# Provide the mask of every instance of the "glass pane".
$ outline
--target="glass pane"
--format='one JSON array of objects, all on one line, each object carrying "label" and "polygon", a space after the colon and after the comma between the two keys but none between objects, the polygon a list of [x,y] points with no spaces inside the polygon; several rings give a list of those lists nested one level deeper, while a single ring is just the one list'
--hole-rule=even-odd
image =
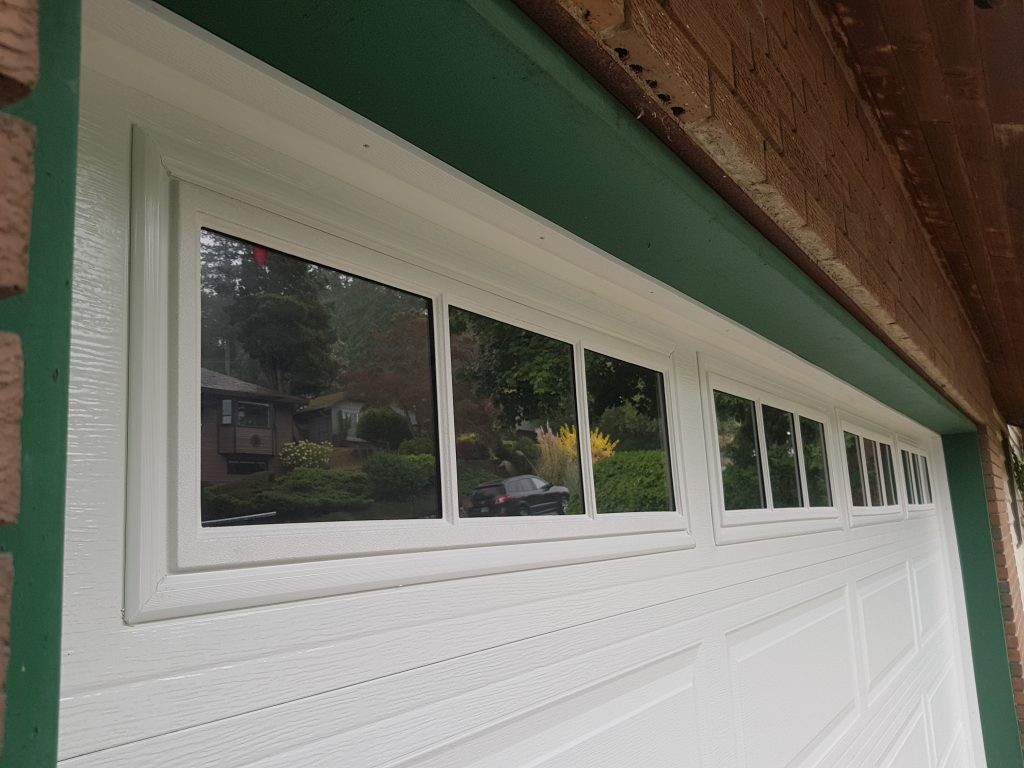
[{"label": "glass pane", "polygon": [[605,355],[584,350],[589,418],[591,430],[590,440],[597,509],[598,513],[674,510],[662,373]]},{"label": "glass pane", "polygon": [[437,518],[441,517],[431,305],[428,299],[203,228],[200,238],[201,276],[201,501],[203,526],[380,519]]},{"label": "glass pane", "polygon": [[831,494],[823,424],[810,418],[800,417],[800,428],[809,502],[811,507],[827,507],[833,504]]},{"label": "glass pane", "polygon": [[755,415],[756,406],[753,401],[726,393],[715,391],[714,398],[725,507],[727,509],[760,509],[766,507]]},{"label": "glass pane", "polygon": [[[572,345],[452,306],[449,315],[451,342],[457,474],[460,498],[460,514],[464,517],[482,517],[548,514],[576,514],[583,512]],[[531,481],[534,476],[542,482],[539,490]]]},{"label": "glass pane", "polygon": [[863,438],[863,445],[865,464],[870,506],[884,506],[884,502],[881,491],[877,451],[877,443],[871,439]]},{"label": "glass pane", "polygon": [[920,462],[923,496],[923,503],[929,504],[933,502],[932,491],[927,459],[927,458],[921,455]]},{"label": "glass pane", "polygon": [[913,505],[918,503],[917,490],[913,478],[913,472],[911,460],[911,455],[905,450],[901,450],[905,484],[908,496],[908,504]]},{"label": "glass pane", "polygon": [[778,508],[790,508],[803,506],[793,413],[763,405],[762,412],[773,507]]},{"label": "glass pane", "polygon": [[898,500],[893,462],[892,451],[891,447],[887,444],[879,444],[881,452],[881,465],[883,480],[883,484],[886,496],[886,504],[893,505],[897,504]]},{"label": "glass pane", "polygon": [[848,432],[844,432],[844,438],[851,489],[852,502],[854,506],[866,506],[865,494],[862,465],[860,450],[860,437]]},{"label": "glass pane", "polygon": [[921,457],[917,454],[913,454],[913,479],[919,505],[926,503],[924,492],[922,485],[920,466],[920,461]]}]

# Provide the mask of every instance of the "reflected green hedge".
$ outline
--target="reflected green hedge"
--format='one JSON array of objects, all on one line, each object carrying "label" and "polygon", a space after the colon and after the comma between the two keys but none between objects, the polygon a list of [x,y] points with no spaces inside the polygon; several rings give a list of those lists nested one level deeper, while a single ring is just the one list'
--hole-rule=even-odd
[{"label": "reflected green hedge", "polygon": [[305,517],[365,508],[371,504],[369,477],[362,472],[307,468],[298,468],[277,478],[264,472],[233,483],[204,488],[202,492],[203,517],[207,520],[270,512],[276,512],[281,518]]},{"label": "reflected green hedge", "polygon": [[436,482],[436,459],[433,455],[423,454],[413,454],[407,455],[380,452],[373,455],[364,463],[363,469],[368,479],[372,497],[377,500],[400,500],[409,499],[434,487]]},{"label": "reflected green hedge", "polygon": [[644,450],[640,451],[620,451],[594,465],[594,477],[598,511],[603,513],[649,511],[663,511],[671,509],[669,486],[666,475],[666,458],[664,452],[659,450]]}]

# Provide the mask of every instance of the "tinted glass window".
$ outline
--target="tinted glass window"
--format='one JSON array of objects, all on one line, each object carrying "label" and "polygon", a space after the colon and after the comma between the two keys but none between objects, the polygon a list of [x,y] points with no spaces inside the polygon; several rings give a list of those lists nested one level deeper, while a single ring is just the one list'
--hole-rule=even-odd
[{"label": "tinted glass window", "polygon": [[886,503],[890,505],[898,504],[898,500],[896,488],[895,474],[893,464],[892,450],[890,446],[886,444],[879,444],[881,453],[881,465],[883,481],[883,485],[886,496]]},{"label": "tinted glass window", "polygon": [[805,465],[809,506],[818,507],[832,506],[832,500],[826,451],[824,424],[810,418],[800,417],[800,426],[803,454]]},{"label": "tinted glass window", "polygon": [[765,495],[762,478],[762,469],[757,432],[756,405],[754,401],[715,390],[714,399],[725,509],[757,509],[766,507]]},{"label": "tinted glass window", "polygon": [[919,503],[916,487],[914,483],[913,474],[912,462],[910,453],[905,450],[901,451],[905,485],[908,497],[908,504],[912,505]]},{"label": "tinted glass window", "polygon": [[[514,514],[579,513],[583,512],[573,357],[571,344],[452,306],[449,313],[452,363],[457,475],[463,516],[488,516]],[[471,503],[473,488],[508,475],[534,474],[553,486],[551,499],[540,502],[521,500],[515,508],[483,509]]]},{"label": "tinted glass window", "polygon": [[884,502],[881,490],[879,466],[876,442],[866,438],[862,438],[867,483],[869,495],[869,506],[883,506]]},{"label": "tinted glass window", "polygon": [[919,505],[927,503],[921,476],[921,457],[917,454],[912,454],[913,470],[913,480]]},{"label": "tinted glass window", "polygon": [[921,467],[922,489],[924,493],[924,503],[932,503],[933,501],[932,490],[927,458],[921,455],[920,463]]},{"label": "tinted glass window", "polygon": [[789,508],[802,506],[802,493],[793,414],[767,405],[762,405],[765,441],[771,487],[772,503],[775,508]]},{"label": "tinted glass window", "polygon": [[[200,237],[201,277],[201,491],[203,524],[295,523],[299,522],[440,517],[431,302],[425,298],[204,228]],[[358,428],[352,422],[351,412],[359,413]]]},{"label": "tinted glass window", "polygon": [[585,360],[591,452],[593,466],[597,512],[603,513],[674,510],[664,397],[663,375],[659,372],[586,349]]},{"label": "tinted glass window", "polygon": [[844,432],[844,439],[847,461],[848,472],[850,480],[852,502],[854,506],[866,506],[864,479],[860,449],[861,437],[848,432]]}]

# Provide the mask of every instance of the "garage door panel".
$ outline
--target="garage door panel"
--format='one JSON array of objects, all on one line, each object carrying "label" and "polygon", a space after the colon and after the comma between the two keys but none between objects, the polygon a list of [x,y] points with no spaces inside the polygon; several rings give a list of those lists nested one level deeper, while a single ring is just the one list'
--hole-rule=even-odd
[{"label": "garage door panel", "polygon": [[849,721],[856,705],[855,660],[846,590],[840,589],[762,619],[729,634],[729,651],[744,765],[772,768],[794,765]]},{"label": "garage door panel", "polygon": [[929,753],[924,714],[918,711],[898,739],[885,763],[883,768],[928,768],[933,765]]},{"label": "garage door panel", "polygon": [[875,692],[900,662],[906,660],[915,650],[914,610],[906,562],[857,582],[857,589],[866,671],[869,689]]}]

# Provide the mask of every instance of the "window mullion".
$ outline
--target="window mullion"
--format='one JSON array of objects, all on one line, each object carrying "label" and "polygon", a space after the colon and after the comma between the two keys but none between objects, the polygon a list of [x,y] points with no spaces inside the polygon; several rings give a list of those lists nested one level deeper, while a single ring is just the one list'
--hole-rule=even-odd
[{"label": "window mullion", "polygon": [[591,429],[590,425],[585,370],[585,356],[582,342],[573,343],[574,379],[577,409],[577,429],[580,471],[582,480],[583,508],[588,517],[596,519],[597,513],[596,492],[590,441]]},{"label": "window mullion", "polygon": [[888,506],[894,503],[889,500],[889,491],[886,479],[885,468],[882,457],[882,443],[879,441],[875,441],[875,452],[878,469],[880,492],[882,496],[883,506]]},{"label": "window mullion", "polygon": [[756,431],[758,438],[758,448],[761,465],[761,473],[764,485],[764,496],[767,509],[774,509],[774,505],[771,486],[770,473],[768,462],[762,405],[762,401],[759,397],[756,401],[756,410],[755,414],[756,426]]},{"label": "window mullion", "polygon": [[454,402],[448,301],[444,294],[435,295],[434,330],[434,341],[435,367],[438,415],[438,445],[441,473],[443,513],[450,524],[459,525],[461,521],[456,460],[456,436],[454,414]]},{"label": "window mullion", "polygon": [[798,466],[798,474],[800,482],[802,494],[801,500],[803,508],[809,508],[812,506],[810,502],[807,478],[807,471],[803,451],[802,428],[800,415],[794,412],[792,416],[794,425],[794,437],[796,445],[796,451]]},{"label": "window mullion", "polygon": [[871,488],[870,478],[868,477],[864,440],[860,435],[856,435],[861,473],[863,480],[864,495],[866,504],[865,506],[870,507],[874,506],[874,500]]}]

